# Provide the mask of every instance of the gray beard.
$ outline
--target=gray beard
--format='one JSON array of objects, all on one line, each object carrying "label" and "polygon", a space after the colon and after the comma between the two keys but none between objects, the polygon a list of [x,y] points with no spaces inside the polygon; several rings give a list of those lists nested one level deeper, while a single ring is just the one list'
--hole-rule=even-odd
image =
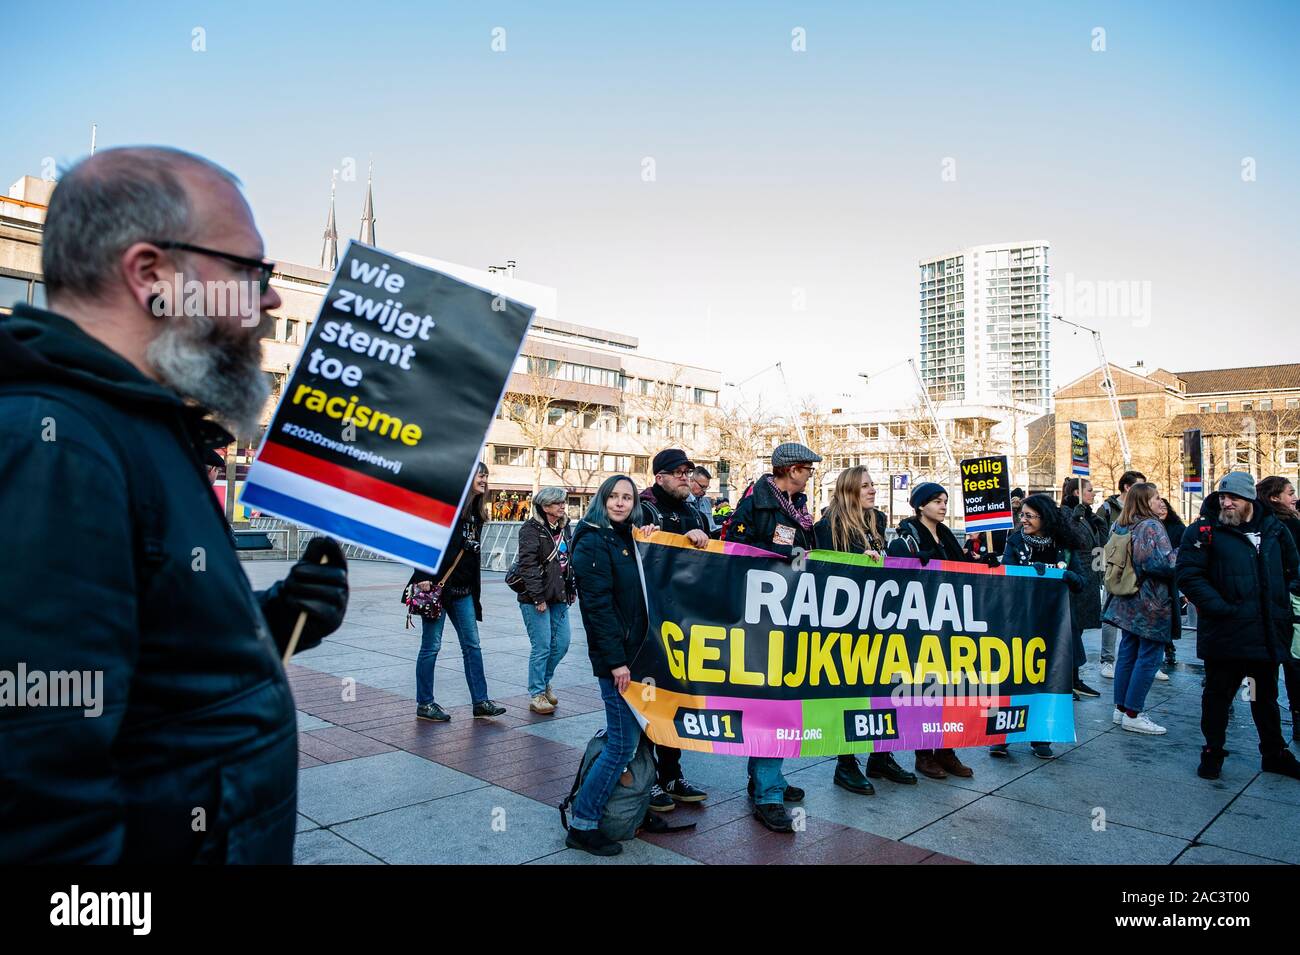
[{"label": "gray beard", "polygon": [[1245,523],[1244,516],[1240,511],[1220,511],[1220,521],[1223,525],[1235,527]]},{"label": "gray beard", "polygon": [[241,436],[254,434],[270,390],[269,383],[261,369],[261,344],[257,333],[250,335],[227,331],[221,324],[206,316],[179,315],[165,318],[165,326],[148,347],[147,356],[152,367],[164,384],[206,408],[225,426]]}]

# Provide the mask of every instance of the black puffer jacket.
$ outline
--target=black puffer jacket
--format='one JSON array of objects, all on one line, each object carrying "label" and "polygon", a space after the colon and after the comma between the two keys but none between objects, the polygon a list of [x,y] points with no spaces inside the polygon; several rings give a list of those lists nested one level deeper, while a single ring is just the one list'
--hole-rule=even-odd
[{"label": "black puffer jacket", "polygon": [[275,610],[276,593],[251,591],[205,469],[212,447],[228,443],[230,436],[64,317],[19,305],[0,325],[0,523],[4,524],[6,559],[0,561],[0,592],[6,601],[0,628],[0,670],[14,672],[20,660],[27,671],[88,671],[102,673],[101,714],[91,719],[73,707],[0,708],[0,862],[87,863],[291,862],[296,818],[297,734],[293,699],[279,657],[288,634]]},{"label": "black puffer jacket", "polygon": [[573,534],[573,567],[579,594],[579,605],[587,640],[589,656],[595,676],[609,678],[613,669],[630,664],[645,639],[648,621],[631,527],[628,523],[604,528],[582,520]]},{"label": "black puffer jacket", "polygon": [[[786,514],[777,497],[780,492],[767,480],[768,474],[755,482],[752,493],[742,499],[727,527],[725,539],[754,546],[784,557],[791,557],[795,546],[810,551],[816,546],[812,526],[806,529]],[[797,508],[806,507],[807,499],[803,492],[794,495],[792,503]]]},{"label": "black puffer jacket", "polygon": [[897,536],[888,544],[887,555],[893,557],[915,557],[927,562],[933,559],[970,562],[970,558],[961,547],[951,530],[944,524],[938,524],[938,540],[918,517],[902,519],[897,529]]},{"label": "black puffer jacket", "polygon": [[520,603],[537,604],[542,602],[558,604],[566,604],[574,593],[572,566],[572,531],[566,522],[555,531],[544,525],[539,518],[533,517],[521,525],[518,532],[518,570],[527,590],[517,598]]},{"label": "black puffer jacket", "polygon": [[[1290,594],[1300,583],[1300,555],[1289,531],[1257,501],[1250,521],[1235,528],[1221,524],[1218,494],[1207,495],[1198,520],[1188,527],[1178,551],[1176,570],[1178,587],[1198,609],[1197,654],[1201,659],[1228,659],[1278,662],[1290,659],[1292,616]],[[1258,549],[1248,535],[1258,534]]]}]

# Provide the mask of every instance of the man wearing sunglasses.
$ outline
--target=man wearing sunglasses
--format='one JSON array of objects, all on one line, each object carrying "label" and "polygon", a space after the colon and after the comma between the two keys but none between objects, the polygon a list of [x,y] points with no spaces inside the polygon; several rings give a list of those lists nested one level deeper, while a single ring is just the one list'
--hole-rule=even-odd
[{"label": "man wearing sunglasses", "polygon": [[[697,548],[706,548],[709,542],[708,532],[700,511],[688,500],[690,496],[689,478],[695,467],[683,450],[673,448],[661,451],[653,459],[654,484],[642,492],[639,523],[645,530],[660,530],[683,535]],[[685,779],[681,766],[681,750],[673,747],[656,745],[655,751],[658,779],[652,790],[650,808],[657,812],[671,811],[678,802],[699,802],[707,799],[707,793]]]},{"label": "man wearing sunglasses", "polygon": [[[20,305],[0,323],[0,512],[10,559],[0,562],[5,622],[0,628],[0,671],[78,675],[95,690],[0,711],[0,863],[291,862],[296,818],[297,739],[294,703],[280,659],[301,612],[307,615],[298,650],[312,648],[342,623],[347,601],[346,563],[336,541],[316,537],[284,580],[257,594],[248,584],[205,470],[232,439],[223,424],[253,435],[269,391],[261,365],[260,318],[279,305],[260,236],[234,176],[205,159],[170,148],[144,147],[103,151],[71,168],[53,191],[43,232],[42,260],[49,310]],[[204,290],[245,282],[251,295],[208,295]],[[174,290],[200,290],[179,302]]]}]

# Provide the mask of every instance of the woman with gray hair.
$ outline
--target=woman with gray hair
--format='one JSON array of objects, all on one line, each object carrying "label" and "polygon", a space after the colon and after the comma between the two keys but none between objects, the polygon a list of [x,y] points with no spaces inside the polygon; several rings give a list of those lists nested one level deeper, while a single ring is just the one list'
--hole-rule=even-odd
[{"label": "woman with gray hair", "polygon": [[556,669],[567,652],[570,642],[568,609],[576,594],[571,566],[571,535],[565,511],[567,492],[560,487],[544,487],[534,495],[532,505],[533,514],[520,528],[518,534],[518,558],[514,577],[521,612],[531,644],[528,677],[529,709],[540,714],[553,714],[559,701],[550,684]]}]

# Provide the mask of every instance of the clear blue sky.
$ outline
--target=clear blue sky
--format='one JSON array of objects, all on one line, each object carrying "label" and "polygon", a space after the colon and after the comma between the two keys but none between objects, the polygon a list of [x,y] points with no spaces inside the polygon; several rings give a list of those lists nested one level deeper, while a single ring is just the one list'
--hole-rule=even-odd
[{"label": "clear blue sky", "polygon": [[[781,357],[795,389],[840,404],[883,405],[911,387],[896,371],[868,394],[853,373],[886,367],[918,349],[916,260],[964,246],[1020,238],[1050,238],[1057,279],[1150,282],[1150,318],[1098,317],[1111,359],[1179,370],[1300,360],[1292,286],[1300,197],[1300,125],[1294,120],[1300,4],[569,3],[47,3],[10,9],[5,30],[10,97],[0,149],[0,179],[40,173],[45,156],[64,164],[85,153],[93,121],[101,144],[170,143],[209,155],[242,177],[273,257],[316,264],[332,169],[354,157],[359,178],[339,185],[340,233],[356,235],[368,158],[374,156],[379,245],[480,266],[517,258],[521,277],[559,287],[561,318],[638,334],[649,353],[718,368],[737,381]],[[1054,385],[1064,384],[1095,363],[1090,342],[1056,327]],[[791,51],[793,28],[806,30],[806,53]],[[1257,181],[1242,182],[1242,158],[1255,159]],[[657,181],[642,181],[642,158],[654,157]],[[956,160],[957,181],[941,180],[943,158]],[[491,50],[493,28],[505,28],[506,52]],[[205,30],[206,52],[191,50],[194,28]],[[1093,28],[1105,28],[1105,52],[1093,52]],[[803,290],[806,311],[793,310],[794,290]]]}]

